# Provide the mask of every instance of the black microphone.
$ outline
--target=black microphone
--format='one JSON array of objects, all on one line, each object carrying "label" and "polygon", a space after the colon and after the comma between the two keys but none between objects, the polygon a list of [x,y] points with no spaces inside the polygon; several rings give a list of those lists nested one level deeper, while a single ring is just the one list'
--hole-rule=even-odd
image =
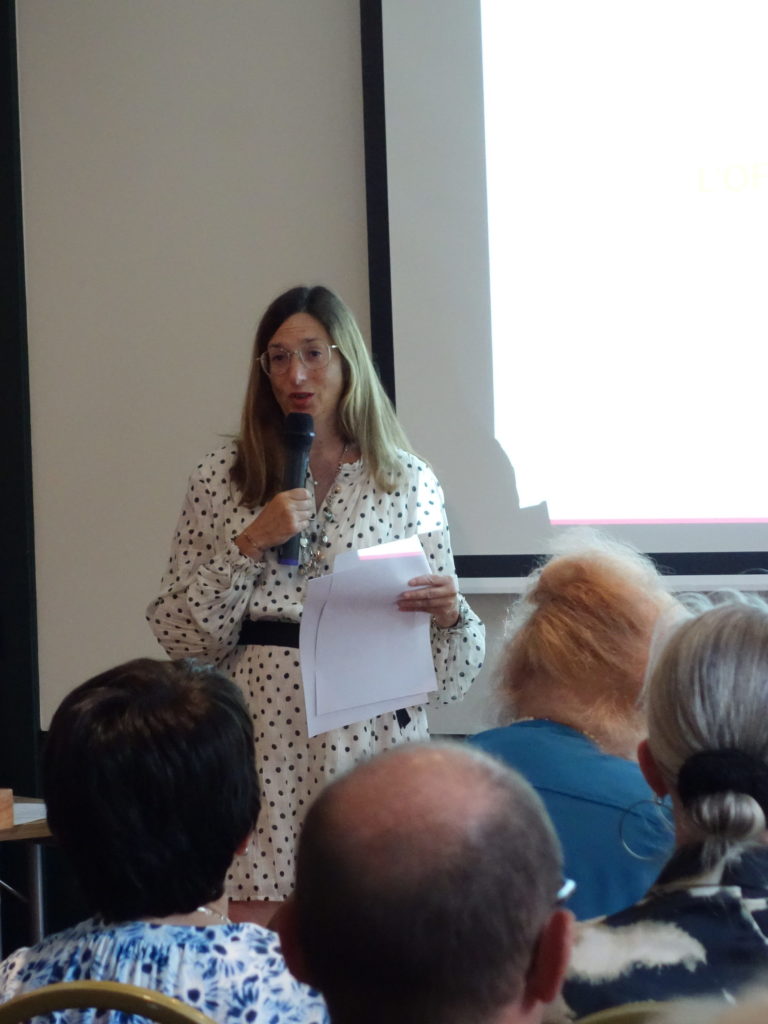
[{"label": "black microphone", "polygon": [[[305,487],[309,454],[315,435],[312,415],[304,413],[290,413],[284,418],[284,436],[285,458],[283,480],[283,490],[288,490]],[[299,555],[300,535],[296,534],[279,546],[278,560],[281,565],[299,565]]]}]

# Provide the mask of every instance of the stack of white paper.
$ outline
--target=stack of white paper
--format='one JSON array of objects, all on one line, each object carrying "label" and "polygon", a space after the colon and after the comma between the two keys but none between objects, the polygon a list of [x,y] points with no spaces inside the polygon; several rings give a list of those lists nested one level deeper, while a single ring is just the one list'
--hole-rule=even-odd
[{"label": "stack of white paper", "polygon": [[38,802],[19,802],[14,804],[14,825],[26,824],[45,819],[46,815],[46,808],[44,803]]},{"label": "stack of white paper", "polygon": [[429,566],[418,536],[403,540],[340,554],[335,561],[333,574],[309,580],[300,629],[300,653],[308,731],[310,736],[425,701],[426,693],[437,688],[429,636],[430,616],[425,612],[400,612],[396,600],[413,577],[430,573]]}]

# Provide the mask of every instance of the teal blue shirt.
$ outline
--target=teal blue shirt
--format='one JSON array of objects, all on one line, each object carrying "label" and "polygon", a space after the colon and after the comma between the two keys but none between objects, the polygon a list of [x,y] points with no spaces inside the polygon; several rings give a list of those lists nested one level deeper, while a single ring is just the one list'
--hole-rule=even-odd
[{"label": "teal blue shirt", "polygon": [[[602,752],[590,739],[572,728],[546,720],[532,720],[487,731],[470,738],[469,742],[508,763],[533,785],[547,808],[563,847],[566,877],[576,880],[577,889],[567,904],[580,920],[613,913],[638,901],[652,885],[672,852],[674,839],[668,816],[653,802],[653,796],[636,763]],[[625,843],[637,856],[628,853]]]}]

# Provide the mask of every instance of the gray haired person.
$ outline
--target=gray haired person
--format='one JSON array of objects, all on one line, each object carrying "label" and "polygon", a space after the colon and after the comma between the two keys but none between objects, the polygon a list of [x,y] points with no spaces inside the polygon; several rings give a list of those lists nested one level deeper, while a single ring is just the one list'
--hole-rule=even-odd
[{"label": "gray haired person", "polygon": [[697,996],[728,998],[768,971],[768,607],[764,602],[730,602],[692,617],[676,626],[653,660],[647,692],[648,739],[639,746],[639,763],[650,785],[659,796],[669,795],[673,808],[676,848],[654,886],[639,904],[580,927],[564,995],[576,1017],[627,1002]]}]

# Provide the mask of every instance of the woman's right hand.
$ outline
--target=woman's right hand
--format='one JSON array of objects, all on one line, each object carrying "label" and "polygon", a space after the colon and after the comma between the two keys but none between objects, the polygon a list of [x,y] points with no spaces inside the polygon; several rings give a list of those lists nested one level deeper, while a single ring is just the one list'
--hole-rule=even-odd
[{"label": "woman's right hand", "polygon": [[266,549],[278,546],[306,528],[310,522],[313,511],[312,500],[308,491],[302,487],[278,493],[267,503],[258,515],[235,539],[236,546],[244,554],[257,561],[261,560]]}]

